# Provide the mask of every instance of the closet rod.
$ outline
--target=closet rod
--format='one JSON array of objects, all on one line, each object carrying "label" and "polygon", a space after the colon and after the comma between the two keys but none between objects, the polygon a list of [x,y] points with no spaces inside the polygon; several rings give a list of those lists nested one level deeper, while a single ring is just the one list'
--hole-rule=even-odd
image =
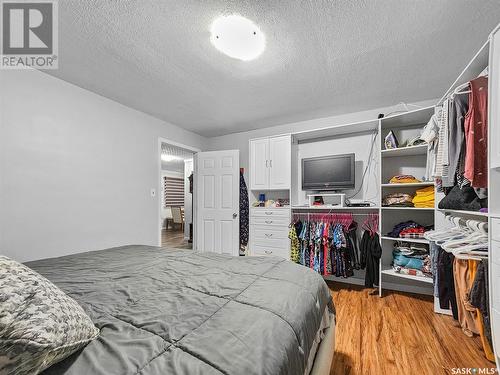
[{"label": "closet rod", "polygon": [[[358,216],[366,216],[370,215],[370,213],[364,213],[366,214],[359,213],[355,214],[351,214],[348,212],[344,213],[327,214],[315,213],[293,213],[292,216],[314,216],[312,215],[318,216],[325,217],[337,215],[341,215]],[[377,215],[378,217],[378,214],[371,214],[372,215]]]}]

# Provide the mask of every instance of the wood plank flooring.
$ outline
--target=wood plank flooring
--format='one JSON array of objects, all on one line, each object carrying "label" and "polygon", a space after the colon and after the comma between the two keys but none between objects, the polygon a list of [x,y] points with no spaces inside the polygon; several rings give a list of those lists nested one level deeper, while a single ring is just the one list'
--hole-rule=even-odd
[{"label": "wood plank flooring", "polygon": [[484,357],[479,337],[467,338],[452,317],[433,313],[433,297],[386,291],[383,298],[371,294],[372,290],[346,284],[328,282],[335,304],[337,312],[336,348],[330,375],[366,374],[383,375],[401,374],[410,375],[423,375],[452,374],[451,368],[492,368],[496,366]]},{"label": "wood plank flooring", "polygon": [[184,238],[184,232],[181,230],[177,230],[170,228],[168,229],[162,229],[162,247],[173,248],[188,249],[192,249],[192,244],[187,242]]}]

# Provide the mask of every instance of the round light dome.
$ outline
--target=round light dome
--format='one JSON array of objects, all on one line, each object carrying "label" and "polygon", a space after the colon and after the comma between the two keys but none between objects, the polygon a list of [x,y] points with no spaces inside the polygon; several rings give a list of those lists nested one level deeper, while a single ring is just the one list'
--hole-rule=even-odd
[{"label": "round light dome", "polygon": [[265,37],[256,24],[248,19],[238,15],[230,15],[228,16],[221,16],[214,20],[211,27],[211,42],[219,51],[233,58],[245,61],[253,60],[259,56],[265,49]]}]

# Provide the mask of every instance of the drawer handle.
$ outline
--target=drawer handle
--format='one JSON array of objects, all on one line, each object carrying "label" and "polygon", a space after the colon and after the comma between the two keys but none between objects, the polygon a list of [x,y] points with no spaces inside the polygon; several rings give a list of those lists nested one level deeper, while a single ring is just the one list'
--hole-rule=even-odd
[{"label": "drawer handle", "polygon": [[272,250],[264,250],[266,254],[272,254]]},{"label": "drawer handle", "polygon": [[272,220],[268,220],[270,221],[266,220],[265,223],[267,224],[271,224],[274,222]]},{"label": "drawer handle", "polygon": [[273,236],[272,232],[271,234],[265,233],[265,236],[268,237],[272,237]]},{"label": "drawer handle", "polygon": [[273,212],[265,212],[266,215],[273,215]]}]

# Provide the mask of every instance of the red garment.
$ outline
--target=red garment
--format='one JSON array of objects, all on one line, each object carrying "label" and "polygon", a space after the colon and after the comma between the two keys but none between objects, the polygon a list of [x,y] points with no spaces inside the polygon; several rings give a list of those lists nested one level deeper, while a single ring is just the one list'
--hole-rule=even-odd
[{"label": "red garment", "polygon": [[487,105],[488,99],[488,78],[484,77],[478,77],[470,82],[471,92],[469,95],[469,109],[466,115],[464,124],[465,130],[466,147],[465,166],[465,171],[464,176],[471,181],[471,186],[478,188],[487,188],[488,173],[487,168],[487,131],[488,127],[487,123],[488,113]]},{"label": "red garment", "polygon": [[405,229],[400,232],[400,236],[402,237],[403,235],[410,234],[421,234],[425,232],[425,228],[423,227],[414,227],[416,228],[411,228]]}]

